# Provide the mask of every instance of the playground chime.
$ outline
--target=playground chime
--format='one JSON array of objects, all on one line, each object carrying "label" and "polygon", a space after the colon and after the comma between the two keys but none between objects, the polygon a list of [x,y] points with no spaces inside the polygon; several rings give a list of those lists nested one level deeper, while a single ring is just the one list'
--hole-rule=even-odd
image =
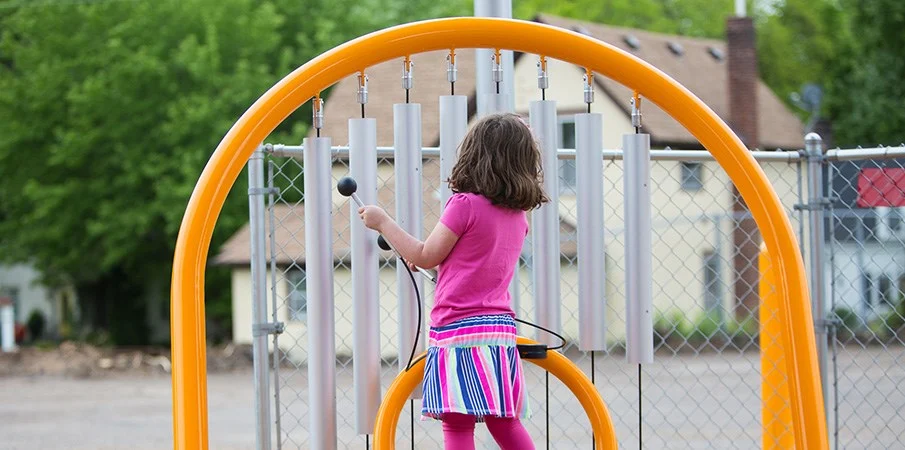
[{"label": "playground chime", "polygon": [[[376,167],[377,155],[376,119],[366,117],[368,76],[359,72],[357,98],[363,116],[348,119],[350,176],[340,180],[336,189],[350,199],[351,257],[354,343],[353,362],[356,431],[366,436],[373,432],[380,400],[379,378],[380,374],[379,333],[377,318],[378,292],[378,245],[385,250],[395,250],[373,231],[366,228],[353,212],[363,205],[377,203]],[[605,301],[602,114],[590,112],[593,99],[593,73],[586,71],[583,89],[588,112],[576,115],[577,212],[579,299],[579,350],[591,352],[593,383],[595,351],[606,350]],[[649,136],[640,132],[640,97],[631,98],[634,133],[624,135],[627,249],[626,262],[627,360],[639,364],[652,362],[653,346],[652,340],[650,266]],[[524,359],[545,358],[547,350],[562,348],[560,309],[559,243],[558,176],[544,177],[544,189],[551,201],[532,213],[533,274],[536,324],[517,319],[522,323],[538,328],[537,344],[519,344],[519,349]],[[413,88],[413,63],[408,56],[403,61],[402,84],[407,102],[394,105],[394,158],[396,193],[396,219],[402,228],[417,238],[422,239],[421,138],[421,104],[409,103],[409,90]],[[410,370],[414,356],[424,351],[422,335],[422,279],[414,277],[405,262],[396,265],[397,275],[399,322],[398,358],[400,371]],[[538,60],[538,84],[542,100],[530,102],[530,125],[540,143],[544,173],[557,173],[558,162],[556,101],[545,99],[549,81],[545,56]],[[457,150],[467,126],[467,96],[453,94],[439,97],[441,181],[447,179],[455,162]],[[501,53],[498,49],[491,55],[492,78],[496,88],[483,99],[487,114],[505,111],[511,101],[498,87],[502,80]],[[319,180],[305,189],[323,190],[322,182],[330,168],[307,164],[309,150],[326,152],[330,145],[330,137],[305,139],[307,180]],[[311,408],[335,415],[333,395],[324,395],[322,381],[310,377]],[[316,448],[332,448],[336,430],[311,423],[312,443]],[[331,231],[317,228],[318,216],[306,214],[307,230],[320,230],[320,234],[306,233],[308,241],[330,241]],[[333,368],[334,354],[325,354],[322,361],[308,361],[312,373],[325,373]],[[454,50],[447,57],[447,77],[453,93],[457,74]],[[323,104],[314,109],[318,137],[323,123]],[[441,209],[451,194],[446,183],[441,182]],[[313,256],[331,268],[331,253]],[[434,274],[417,267],[423,277],[435,282]],[[517,278],[511,287],[514,299],[519,287]],[[308,291],[319,277],[310,277]],[[549,372],[544,386],[549,395]],[[317,200],[319,196],[308,197],[306,204]],[[324,332],[310,328],[309,333]],[[410,398],[418,398],[417,389]]]},{"label": "playground chime", "polygon": [[[343,193],[356,194],[362,203],[376,203],[376,120],[365,117],[367,78],[362,68],[404,56],[403,83],[407,102],[394,105],[394,133],[397,222],[412,235],[422,238],[421,107],[408,101],[413,84],[411,54],[452,48],[504,48],[539,54],[588,68],[583,88],[589,113],[576,114],[576,152],[558,154],[556,103],[546,99],[548,58],[540,57],[537,76],[542,100],[530,102],[530,123],[542,150],[542,164],[546,174],[555,174],[559,157],[577,158],[579,305],[579,350],[594,352],[605,349],[603,241],[602,116],[591,112],[593,73],[599,73],[629,87],[643,86],[645,96],[678,121],[714,155],[749,206],[775,264],[777,298],[787,314],[782,316],[783,340],[790,370],[789,384],[796,448],[825,448],[827,439],[816,373],[815,339],[812,328],[792,326],[810,320],[803,265],[791,227],[769,182],[735,135],[712,111],[680,85],[633,56],[576,33],[521,21],[479,18],[456,18],[414,23],[376,32],[323,54],[293,72],[264,95],[235,124],[211,158],[189,202],[177,242],[172,287],[174,442],[177,449],[207,449],[207,428],[203,312],[203,282],[207,251],[216,219],[230,188],[257,145],[298,107],[313,97],[317,136],[304,139],[306,268],[308,303],[310,448],[336,449],[336,392],[331,213],[332,138],[319,136],[325,113],[318,91],[359,70],[358,100],[363,114],[349,121],[350,167],[355,186],[347,181]],[[352,218],[355,422],[358,434],[374,433],[374,448],[393,448],[398,415],[420,382],[419,363],[411,358],[425,348],[419,319],[423,277],[415,277],[404,264],[397,264],[400,373],[381,401],[377,284],[377,235]],[[543,185],[551,201],[532,212],[534,323],[553,333],[538,332],[536,342],[521,337],[518,344],[533,357],[525,359],[559,378],[576,396],[590,420],[596,448],[616,448],[613,425],[597,390],[575,365],[559,353],[548,351],[560,331],[558,176],[546,176]],[[637,93],[632,100],[632,123],[636,132],[623,136],[626,244],[626,361],[639,365],[653,361],[651,310],[651,257],[649,184],[650,140],[641,130],[640,97]],[[439,98],[441,178],[448,177],[467,123],[467,98],[455,94],[455,53],[450,50],[447,67],[451,95]],[[494,50],[490,74],[496,89],[478,96],[479,114],[510,110],[511,100],[499,87],[504,77],[501,51]],[[269,334],[280,333],[279,323],[264,324],[263,309],[256,305],[256,347]],[[269,418],[258,435],[258,447],[269,448]],[[269,402],[257,405],[264,417],[270,412]],[[441,206],[451,193],[441,187]],[[257,242],[259,256],[264,254],[262,242]],[[267,376],[256,368],[255,378]]]}]

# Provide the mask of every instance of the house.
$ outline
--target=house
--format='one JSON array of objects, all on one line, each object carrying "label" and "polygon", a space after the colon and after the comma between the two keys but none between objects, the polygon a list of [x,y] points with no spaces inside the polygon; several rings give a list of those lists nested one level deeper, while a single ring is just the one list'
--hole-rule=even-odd
[{"label": "house", "polygon": [[45,320],[44,336],[54,336],[68,332],[67,327],[77,320],[78,308],[74,291],[70,288],[58,289],[51,288],[41,283],[40,274],[31,266],[26,264],[0,265],[0,297],[8,297],[13,303],[14,322],[26,325],[31,315],[36,313],[42,315]]},{"label": "house", "polygon": [[[677,309],[692,317],[708,309],[728,308],[732,301],[730,274],[725,261],[731,261],[732,197],[728,178],[715,162],[654,162],[651,169],[651,200],[653,216],[653,293],[655,307],[661,311]],[[724,118],[728,117],[728,83],[725,42],[652,33],[540,15],[535,20],[581,32],[633,53],[676,78]],[[279,320],[288,324],[280,345],[303,360],[307,340],[291,341],[305,334],[304,314],[303,203],[275,207],[277,258],[277,298],[281,303]],[[619,340],[624,334],[624,233],[621,163],[604,163],[606,264],[608,314],[606,320],[610,339]],[[577,270],[575,263],[576,210],[574,161],[561,160],[559,170],[560,186],[561,275],[564,334],[571,339],[577,336]],[[349,355],[352,330],[348,238],[349,202],[333,190],[333,207],[337,352]],[[409,99],[422,105],[423,146],[438,146],[438,96],[448,94],[445,51],[413,55],[415,82]],[[251,342],[250,236],[247,225],[228,241],[213,262],[233,267],[233,335],[235,342]],[[574,114],[586,111],[583,94],[583,69],[560,61],[548,60],[549,87],[545,98],[557,101],[560,148],[574,148]],[[400,81],[401,61],[390,61],[367,69],[370,92],[365,114],[378,119],[378,146],[392,146],[392,104],[406,101]],[[762,150],[795,149],[803,147],[803,125],[762,82],[756,80]],[[630,90],[599,75],[594,80],[595,100],[590,109],[604,116],[604,148],[620,148],[622,134],[632,133],[629,105]],[[333,137],[334,146],[347,143],[347,118],[360,117],[360,105],[356,102],[357,76],[337,82],[325,104],[326,123],[320,135]],[[643,131],[650,134],[653,148],[702,149],[700,143],[655,104],[643,103]],[[395,271],[386,265],[380,272],[382,349],[386,356],[396,355]],[[516,55],[514,70],[515,112],[526,115],[530,101],[541,99],[536,83],[536,55]],[[424,160],[425,234],[433,227],[439,214],[439,171],[435,160]],[[784,164],[763,168],[776,183],[777,192],[790,214],[797,200],[796,167]],[[474,51],[456,50],[459,76],[455,92],[469,96],[469,115],[475,113]],[[518,314],[532,320],[530,252],[525,252],[519,276],[523,283]],[[395,184],[389,160],[381,162],[378,169],[380,203],[392,213]],[[347,174],[346,162],[337,159],[333,167],[334,180]],[[426,305],[431,304],[430,286],[426,286]]]},{"label": "house", "polygon": [[[837,308],[845,308],[855,313],[865,323],[880,318],[902,301],[905,290],[905,168],[905,159],[894,159],[880,162],[867,160],[835,162],[827,168],[832,174],[829,196],[833,202],[832,218],[828,222],[827,242],[836,256],[830,259],[827,276],[827,292],[833,292]],[[829,285],[833,280],[835,285],[831,291]]]}]

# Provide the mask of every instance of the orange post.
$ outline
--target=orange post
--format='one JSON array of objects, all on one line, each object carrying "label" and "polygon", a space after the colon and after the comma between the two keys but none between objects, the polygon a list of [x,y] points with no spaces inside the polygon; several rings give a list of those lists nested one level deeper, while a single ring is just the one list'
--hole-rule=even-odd
[{"label": "orange post", "polygon": [[759,309],[759,334],[761,355],[763,450],[781,450],[794,448],[794,437],[792,424],[790,395],[787,381],[789,376],[785,363],[786,358],[783,346],[782,337],[780,301],[776,288],[776,273],[766,246],[762,244],[759,255],[759,265],[761,277],[759,284],[759,294],[761,302]]}]

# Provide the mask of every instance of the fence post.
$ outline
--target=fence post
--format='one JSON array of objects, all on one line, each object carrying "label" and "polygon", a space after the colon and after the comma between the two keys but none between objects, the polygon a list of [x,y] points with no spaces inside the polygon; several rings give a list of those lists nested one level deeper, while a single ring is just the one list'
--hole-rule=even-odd
[{"label": "fence post", "polygon": [[271,448],[269,371],[268,360],[269,352],[267,338],[269,333],[265,330],[267,321],[266,288],[267,266],[265,250],[266,244],[264,194],[264,158],[260,149],[253,154],[248,163],[249,189],[249,224],[251,239],[251,252],[250,265],[252,288],[252,320],[256,426],[256,448],[266,450]]},{"label": "fence post", "polygon": [[[808,208],[810,227],[810,289],[811,293],[818,361],[820,372],[822,392],[824,404],[828,402],[828,372],[827,359],[828,349],[827,336],[828,326],[825,308],[826,303],[825,294],[825,244],[826,240],[825,225],[825,209],[828,202],[824,192],[823,172],[824,152],[822,138],[817,134],[812,132],[805,135],[805,148],[808,164],[807,168],[808,190]],[[827,412],[826,420],[830,419]]]}]

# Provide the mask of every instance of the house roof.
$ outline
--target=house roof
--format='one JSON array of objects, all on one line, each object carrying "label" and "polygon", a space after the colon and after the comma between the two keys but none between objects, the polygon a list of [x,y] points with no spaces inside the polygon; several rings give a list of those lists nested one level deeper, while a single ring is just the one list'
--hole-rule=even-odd
[{"label": "house roof", "polygon": [[[276,263],[284,266],[294,263],[303,265],[305,261],[305,209],[303,202],[296,205],[288,205],[280,202],[274,207],[275,241],[277,245]],[[351,240],[349,208],[349,201],[335,201],[332,207],[333,256],[334,262],[347,262],[350,258],[350,244]],[[249,224],[246,224],[224,244],[212,263],[216,265],[247,266],[250,261],[250,241],[251,237]],[[439,168],[437,164],[424,164],[423,169],[425,180],[436,180],[436,182],[422,184],[423,198],[437,200],[423,202],[423,212],[424,237],[428,236],[438,221],[441,213],[439,199],[435,196],[439,179]],[[386,209],[391,216],[395,216],[395,177],[389,177],[378,189],[378,204]],[[577,251],[574,239],[561,242],[561,253],[568,257],[574,257]],[[573,224],[561,220],[560,227],[561,235],[574,235],[575,229]],[[265,250],[266,258],[270,260],[270,244]],[[381,252],[382,257],[391,257],[390,252]]]},{"label": "house roof", "polygon": [[[422,146],[439,146],[439,96],[450,95],[450,84],[447,79],[447,51],[435,51],[412,55],[413,86],[409,93],[411,103],[420,103],[422,110]],[[393,104],[405,102],[405,91],[402,86],[402,59],[389,61],[367,68],[365,72],[368,78],[368,101],[365,106],[366,117],[377,119],[377,146],[393,146]],[[357,101],[358,75],[354,74],[340,81],[333,87],[324,107],[325,122],[320,135],[332,137],[334,145],[348,145],[348,119],[360,117],[360,105]],[[471,49],[456,50],[456,65],[458,74],[454,93],[473,97],[475,93],[475,51]],[[475,110],[472,104],[470,114]]]},{"label": "house roof", "polygon": [[[639,57],[669,75],[690,90],[727,122],[729,117],[727,67],[725,59],[719,60],[711,56],[711,49],[725,56],[727,49],[724,41],[662,34],[579,21],[545,14],[536,16],[535,21],[579,32],[608,43]],[[424,146],[436,146],[439,142],[439,107],[437,97],[451,93],[446,72],[446,51],[437,51],[412,55],[414,84],[410,92],[410,102],[422,104],[422,140]],[[405,92],[401,85],[402,60],[392,60],[367,68],[369,91],[366,116],[378,118],[377,146],[393,146],[393,104],[405,102]],[[802,147],[804,125],[760,79],[758,85],[760,147],[766,149],[797,149]],[[348,118],[360,117],[360,106],[357,102],[358,74],[343,79],[335,85],[325,105],[325,122],[322,135],[332,137],[335,145],[346,145],[348,141]],[[642,105],[644,130],[651,135],[652,145],[678,148],[700,148],[699,142],[682,126],[653,103],[647,102]],[[475,112],[474,49],[455,50],[458,74],[455,93],[469,96],[469,116]],[[628,100],[632,94],[630,89],[604,76],[596,75],[597,85],[622,108],[628,118],[630,112]],[[634,36],[640,45],[634,50],[625,41],[626,36]],[[679,57],[670,50],[670,44],[683,50]]]},{"label": "house roof", "polygon": [[[727,123],[729,118],[727,65],[724,58],[720,60],[711,55],[711,51],[726,56],[727,47],[724,41],[663,34],[580,21],[543,14],[534,19],[539,22],[579,32],[617,47],[653,65],[683,85],[696,95]],[[758,79],[758,132],[761,149],[797,149],[803,146],[804,126],[796,115],[792,113],[762,81]],[[642,104],[644,130],[650,134],[654,145],[699,146],[698,142],[688,131],[656,105],[648,102]],[[628,99],[632,96],[631,90],[608,78],[599,75],[594,78],[600,87],[623,108],[626,114],[630,114]],[[639,45],[637,49],[631,48],[625,39],[633,35]],[[674,54],[670,46],[681,50],[681,55]]]}]

